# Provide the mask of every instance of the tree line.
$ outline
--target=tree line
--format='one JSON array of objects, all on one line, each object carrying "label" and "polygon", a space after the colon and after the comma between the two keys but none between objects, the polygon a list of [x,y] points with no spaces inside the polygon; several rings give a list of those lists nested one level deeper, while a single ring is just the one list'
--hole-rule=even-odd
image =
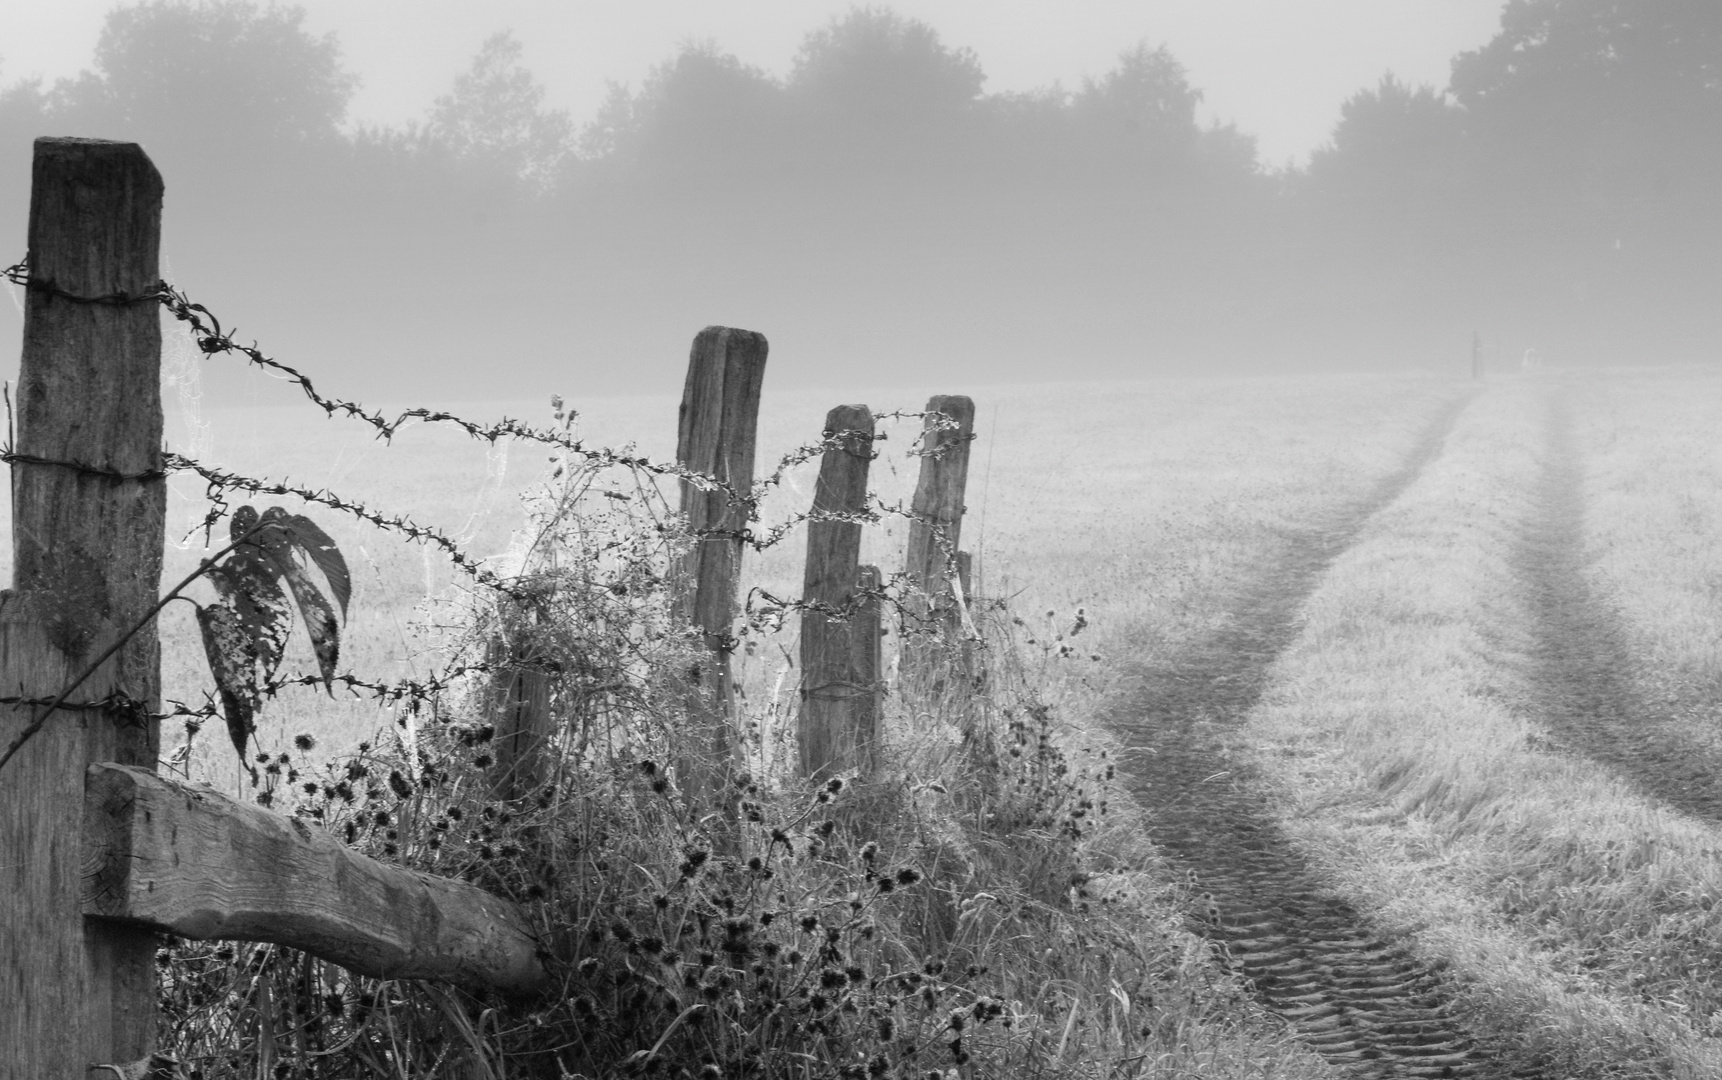
[{"label": "tree line", "polygon": [[53,85],[15,80],[0,90],[0,228],[21,228],[31,138],[45,133],[141,140],[169,178],[168,253],[212,302],[237,308],[281,345],[331,357],[363,388],[397,384],[402,364],[457,398],[476,357],[504,354],[526,392],[554,371],[608,389],[639,372],[676,368],[676,345],[706,321],[751,325],[833,363],[883,357],[882,377],[945,366],[965,377],[1031,378],[1048,371],[1112,374],[1301,363],[1456,362],[1477,329],[1504,354],[1525,346],[1574,359],[1687,359],[1714,346],[1722,198],[1722,7],[1705,0],[1507,0],[1493,40],[1454,59],[1448,87],[1409,86],[1390,75],[1344,102],[1330,140],[1300,169],[1264,168],[1247,133],[1197,120],[1201,92],[1167,48],[1136,45],[1079,87],[988,94],[981,58],[887,8],[858,8],[808,33],[787,74],[769,74],[708,43],[689,44],[583,121],[550,107],[511,34],[493,35],[418,122],[382,128],[344,123],[355,84],[334,37],[308,33],[302,11],[233,0],[148,0],[109,13],[88,71]]}]

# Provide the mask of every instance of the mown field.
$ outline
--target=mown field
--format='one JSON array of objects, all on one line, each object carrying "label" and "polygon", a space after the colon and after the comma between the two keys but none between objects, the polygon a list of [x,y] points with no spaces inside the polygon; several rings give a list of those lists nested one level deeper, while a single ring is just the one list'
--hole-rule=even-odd
[{"label": "mown field", "polygon": [[[1074,881],[1064,902],[1081,910],[1131,891],[1135,913],[1183,942],[1180,1000],[1133,1000],[1121,984],[1066,988],[1065,1037],[1082,1024],[1155,1033],[1156,1058],[1092,1063],[1094,1076],[1722,1076],[1722,454],[1722,376],[1701,369],[1537,373],[1479,384],[1421,376],[1332,376],[1001,387],[927,387],[831,395],[766,393],[761,422],[761,468],[818,433],[825,409],[844,400],[913,411],[933,392],[970,392],[978,407],[963,547],[978,553],[977,595],[1006,601],[1021,620],[1020,660],[1047,689],[1062,744],[1120,761],[1112,824],[1094,835],[1090,882]],[[301,405],[199,411],[169,386],[171,444],[235,470],[323,487],[443,529],[480,554],[506,552],[548,464],[540,448],[475,445],[458,433],[419,426],[383,446],[357,424],[324,419]],[[437,667],[438,625],[461,619],[461,578],[437,555],[317,511],[348,555],[356,581],[343,665],[370,679],[422,675]],[[779,766],[792,717],[794,622],[746,654],[741,672],[760,766]],[[310,733],[327,753],[391,729],[375,704],[303,692],[269,705],[258,735],[267,748]],[[671,456],[676,400],[670,396],[571,401],[587,441]],[[207,689],[189,616],[171,609],[163,628],[167,696],[196,703]],[[792,597],[800,582],[800,535],[751,560],[747,584]],[[914,421],[900,421],[873,469],[886,502],[908,498]],[[767,526],[807,506],[815,465],[789,471],[761,514]],[[239,783],[230,752],[206,729],[190,756],[191,771],[225,787]],[[902,531],[889,522],[870,531],[863,558],[891,569],[901,560]],[[169,526],[182,536],[205,510],[197,486],[175,480]],[[470,406],[471,415],[549,421],[548,402]],[[169,578],[196,562],[196,540],[169,553]]]}]

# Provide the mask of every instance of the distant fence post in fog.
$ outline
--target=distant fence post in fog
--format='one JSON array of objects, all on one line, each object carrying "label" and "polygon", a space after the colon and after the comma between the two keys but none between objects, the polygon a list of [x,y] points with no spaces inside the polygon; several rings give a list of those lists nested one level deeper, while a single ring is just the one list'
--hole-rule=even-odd
[{"label": "distant fence post in fog", "polygon": [[[833,441],[823,452],[807,538],[800,643],[801,683],[797,724],[801,774],[812,779],[848,772],[870,775],[875,765],[880,713],[881,643],[878,568],[858,566],[875,423],[871,410],[865,405],[841,405],[829,411],[823,435]],[[834,608],[842,615],[826,614]]]},{"label": "distant fence post in fog", "polygon": [[940,644],[954,627],[955,610],[949,580],[956,573],[974,417],[974,402],[965,395],[936,395],[926,405],[920,468],[912,506],[905,562],[906,591],[906,625],[902,647],[903,667],[927,675],[950,658]]},{"label": "distant fence post in fog", "polygon": [[713,477],[721,486],[707,490],[684,478],[680,485],[680,505],[694,539],[674,584],[674,606],[683,619],[700,629],[707,655],[689,671],[689,706],[692,736],[677,754],[678,783],[692,806],[717,800],[734,807],[724,789],[732,775],[739,742],[734,731],[731,659],[744,533],[754,509],[751,499],[758,409],[768,346],[763,334],[713,325],[699,332],[693,343],[679,418],[677,460],[686,469]]},{"label": "distant fence post in fog", "polygon": [[1474,332],[1472,345],[1471,364],[1471,376],[1473,380],[1479,380],[1483,378],[1482,354],[1483,348],[1480,332]]}]

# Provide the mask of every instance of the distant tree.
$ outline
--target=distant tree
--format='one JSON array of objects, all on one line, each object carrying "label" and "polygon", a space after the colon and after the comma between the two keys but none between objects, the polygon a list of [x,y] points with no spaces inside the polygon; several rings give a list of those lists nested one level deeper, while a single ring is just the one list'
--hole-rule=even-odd
[{"label": "distant tree", "polygon": [[1163,45],[1152,49],[1145,42],[1121,54],[1115,68],[1097,80],[1086,80],[1082,91],[1074,97],[1073,106],[1079,118],[1102,129],[1106,136],[1128,145],[1165,154],[1184,154],[1193,148],[1199,134],[1195,113],[1203,94],[1189,85],[1186,70]]},{"label": "distant tree", "polygon": [[949,149],[949,135],[970,131],[986,76],[971,49],[947,47],[932,27],[882,8],[859,7],[805,37],[786,84],[789,96],[809,120],[811,140],[825,144],[826,152],[845,158],[858,155],[894,157],[904,152]]},{"label": "distant tree", "polygon": [[245,0],[153,0],[109,12],[97,45],[93,70],[55,85],[47,104],[52,117],[87,134],[136,138],[230,155],[267,144],[288,145],[336,138],[357,79],[343,68],[335,36],[314,37],[303,29],[303,8],[260,7]]},{"label": "distant tree", "polygon": [[1197,161],[1209,176],[1254,183],[1259,181],[1265,176],[1260,163],[1257,139],[1230,123],[1221,124],[1216,122],[1203,129],[1200,133],[1196,148]]},{"label": "distant tree", "polygon": [[795,60],[788,86],[794,93],[844,111],[900,116],[927,109],[960,109],[975,102],[986,79],[975,53],[966,48],[950,49],[943,44],[937,32],[925,23],[904,18],[885,8],[861,7],[806,36]]},{"label": "distant tree", "polygon": [[47,107],[47,98],[39,78],[20,80],[0,90],[0,125],[9,131],[16,127],[34,125]]},{"label": "distant tree", "polygon": [[[1664,106],[1680,96],[1715,103],[1722,94],[1722,7],[1711,0],[1508,0],[1503,11],[1500,32],[1486,46],[1460,55],[1453,62],[1452,89],[1461,104],[1472,109],[1532,101],[1548,93],[1564,95],[1580,92],[1586,104],[1601,104],[1607,97],[1626,107],[1639,105]],[[1611,91],[1603,96],[1594,93],[1606,84]]]},{"label": "distant tree", "polygon": [[1468,114],[1468,129],[1483,143],[1496,180],[1516,181],[1519,194],[1538,200],[1558,189],[1613,200],[1659,196],[1688,178],[1709,186],[1722,162],[1722,5],[1712,0],[1509,0],[1503,11],[1500,32],[1488,44],[1454,59],[1450,91]]},{"label": "distant tree", "polygon": [[[0,214],[8,215],[6,221],[22,221],[27,208],[33,139],[48,133],[46,121],[46,97],[39,79],[25,79],[0,88]],[[14,257],[0,256],[9,264]]]},{"label": "distant tree", "polygon": [[785,140],[782,85],[763,72],[706,41],[687,44],[673,59],[654,68],[638,93],[630,95],[624,87],[612,86],[603,108],[581,133],[581,151],[586,158],[670,176],[733,170],[756,170],[768,167]]},{"label": "distant tree", "polygon": [[522,46],[508,31],[493,34],[483,43],[470,68],[456,79],[452,92],[437,99],[427,126],[427,135],[462,161],[520,179],[539,190],[548,189],[575,148],[575,126],[565,110],[543,108],[544,88],[521,62]]},{"label": "distant tree", "polygon": [[1375,89],[1358,91],[1341,106],[1341,117],[1328,143],[1313,152],[1308,169],[1312,183],[1322,192],[1350,200],[1361,198],[1402,208],[1450,188],[1459,180],[1463,157],[1463,112],[1442,92],[1426,85],[1412,87],[1386,73]]},{"label": "distant tree", "polygon": [[639,131],[634,96],[625,84],[612,81],[607,84],[606,96],[595,117],[581,128],[577,142],[577,152],[580,158],[591,161],[614,159],[624,152],[625,145]]}]

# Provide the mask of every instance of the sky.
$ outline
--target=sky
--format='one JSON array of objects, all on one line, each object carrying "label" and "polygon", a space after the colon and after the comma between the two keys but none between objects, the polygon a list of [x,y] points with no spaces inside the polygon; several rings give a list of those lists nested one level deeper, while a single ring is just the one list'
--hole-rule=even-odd
[{"label": "sky", "polygon": [[[1452,55],[1483,44],[1496,32],[1502,0],[899,0],[890,7],[936,28],[948,45],[973,48],[988,75],[988,92],[1030,90],[1058,83],[1071,90],[1108,70],[1120,52],[1141,41],[1167,45],[1205,95],[1203,119],[1234,123],[1257,138],[1262,161],[1275,166],[1301,161],[1327,138],[1345,99],[1390,71],[1407,82],[1445,86]],[[348,117],[353,123],[394,124],[421,117],[493,32],[511,28],[523,45],[526,63],[546,86],[549,101],[583,122],[594,114],[611,82],[635,85],[689,39],[709,39],[746,62],[785,75],[804,34],[855,6],[846,0],[301,0],[308,30],[339,36],[347,66],[363,79]],[[0,84],[38,75],[50,82],[88,67],[103,19],[116,0],[0,0]]]}]

